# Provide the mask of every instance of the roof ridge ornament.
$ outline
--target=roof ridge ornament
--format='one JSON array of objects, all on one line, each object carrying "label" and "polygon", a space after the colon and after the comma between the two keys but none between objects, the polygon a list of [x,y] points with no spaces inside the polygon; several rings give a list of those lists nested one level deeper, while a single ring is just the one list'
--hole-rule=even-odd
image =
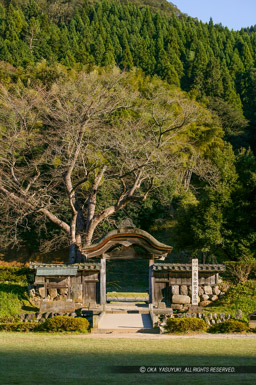
[{"label": "roof ridge ornament", "polygon": [[136,227],[133,222],[131,218],[127,217],[122,220],[121,221],[119,224],[118,228],[121,229],[127,229],[136,228]]}]

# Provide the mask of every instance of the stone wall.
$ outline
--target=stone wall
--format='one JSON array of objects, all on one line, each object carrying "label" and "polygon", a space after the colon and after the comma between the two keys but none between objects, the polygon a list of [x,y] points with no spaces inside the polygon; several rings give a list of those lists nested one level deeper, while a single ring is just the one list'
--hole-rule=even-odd
[{"label": "stone wall", "polygon": [[36,285],[30,285],[28,289],[28,292],[32,303],[39,307],[40,306],[40,302],[44,299],[48,299],[50,301],[66,301],[68,298],[68,288],[48,288],[47,291],[47,296],[45,292],[45,287],[39,284],[34,284]]},{"label": "stone wall", "polygon": [[[192,300],[192,286],[186,285],[171,285],[171,306],[173,310],[185,311],[189,309],[189,305],[191,304]],[[229,288],[228,284],[221,283],[217,285],[200,285],[198,289],[198,302],[199,306],[206,306],[217,300],[225,295],[225,294]]]}]

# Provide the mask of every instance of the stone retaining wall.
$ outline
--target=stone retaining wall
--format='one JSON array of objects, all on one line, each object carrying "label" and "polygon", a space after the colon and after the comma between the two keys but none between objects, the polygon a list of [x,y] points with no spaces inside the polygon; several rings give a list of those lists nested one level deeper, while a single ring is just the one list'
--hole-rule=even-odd
[{"label": "stone retaining wall", "polygon": [[[171,285],[171,292],[172,295],[171,300],[171,306],[173,310],[185,311],[189,309],[188,305],[192,303],[192,286],[184,285]],[[229,288],[229,285],[222,283],[218,285],[203,285],[199,286],[198,293],[198,302],[199,306],[206,306],[217,300],[226,294]]]}]

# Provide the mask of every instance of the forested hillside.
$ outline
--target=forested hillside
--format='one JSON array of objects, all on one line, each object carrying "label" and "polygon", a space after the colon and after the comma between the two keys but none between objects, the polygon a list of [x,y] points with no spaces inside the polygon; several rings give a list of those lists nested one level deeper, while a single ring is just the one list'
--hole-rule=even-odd
[{"label": "forested hillside", "polygon": [[[0,79],[4,88],[3,95],[9,95],[9,107],[2,97],[3,110],[0,127],[5,131],[7,114],[12,105],[19,105],[18,94],[23,94],[23,103],[30,103],[26,88],[35,90],[41,87],[47,92],[55,87],[63,91],[61,84],[66,82],[71,89],[70,81],[79,79],[80,73],[96,70],[108,73],[116,66],[126,73],[132,72],[130,80],[138,94],[133,101],[136,105],[141,97],[145,116],[135,108],[135,113],[145,122],[139,127],[142,132],[146,121],[163,131],[164,118],[160,99],[161,89],[169,95],[169,101],[162,101],[171,112],[173,123],[178,117],[179,123],[172,128],[186,127],[185,131],[176,135],[177,141],[170,146],[171,162],[175,159],[177,167],[172,167],[172,182],[159,189],[161,177],[154,181],[158,189],[153,188],[146,201],[137,206],[133,203],[125,208],[124,214],[133,216],[138,225],[159,230],[159,218],[168,226],[177,247],[199,256],[216,256],[221,259],[236,259],[254,256],[256,235],[255,224],[256,161],[255,157],[256,97],[256,33],[253,27],[239,31],[232,31],[211,21],[207,24],[185,15],[174,5],[165,1],[149,0],[119,1],[49,0],[9,1],[0,1]],[[115,194],[112,187],[107,190],[99,191],[98,198],[102,210],[105,202],[111,203]],[[158,82],[156,76],[163,80],[162,85],[155,86],[156,101],[149,106],[150,83]],[[25,241],[37,232],[31,223],[29,237],[23,221],[17,224]],[[59,233],[56,228],[40,229],[42,237]],[[196,121],[188,111],[192,105],[202,112]],[[6,154],[2,154],[1,168],[6,172]],[[146,193],[150,185],[150,178],[147,174],[147,185],[140,182]],[[18,145],[15,149],[16,165],[20,160],[16,153],[23,150]],[[68,214],[58,202],[62,218]],[[110,116],[103,118],[104,125],[113,125],[109,122]],[[152,114],[152,105],[160,111],[160,115]],[[43,103],[33,100],[36,109]],[[37,173],[36,168],[30,172],[33,178]],[[96,151],[103,152],[103,145]],[[26,221],[33,212],[29,211]],[[124,119],[121,127],[125,130]],[[101,85],[106,80],[98,80]],[[46,163],[41,163],[41,167],[46,167]],[[26,187],[30,182],[22,182]],[[185,115],[191,118],[186,122]],[[110,223],[103,228],[111,227]],[[180,87],[185,93],[178,91]]]}]

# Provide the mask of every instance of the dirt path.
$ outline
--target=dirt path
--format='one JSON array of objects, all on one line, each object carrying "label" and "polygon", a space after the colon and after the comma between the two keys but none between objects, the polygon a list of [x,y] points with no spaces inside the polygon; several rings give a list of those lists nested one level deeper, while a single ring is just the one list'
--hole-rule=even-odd
[{"label": "dirt path", "polygon": [[65,335],[66,338],[70,337],[73,338],[83,338],[88,339],[92,338],[101,339],[111,338],[116,339],[114,338],[121,339],[140,339],[155,340],[178,339],[235,339],[256,339],[256,334],[197,334],[175,335],[167,335],[165,334],[161,335],[157,334],[139,333],[129,333],[125,334],[125,333],[120,334],[116,333],[108,333],[106,334],[94,334],[72,335]]}]

